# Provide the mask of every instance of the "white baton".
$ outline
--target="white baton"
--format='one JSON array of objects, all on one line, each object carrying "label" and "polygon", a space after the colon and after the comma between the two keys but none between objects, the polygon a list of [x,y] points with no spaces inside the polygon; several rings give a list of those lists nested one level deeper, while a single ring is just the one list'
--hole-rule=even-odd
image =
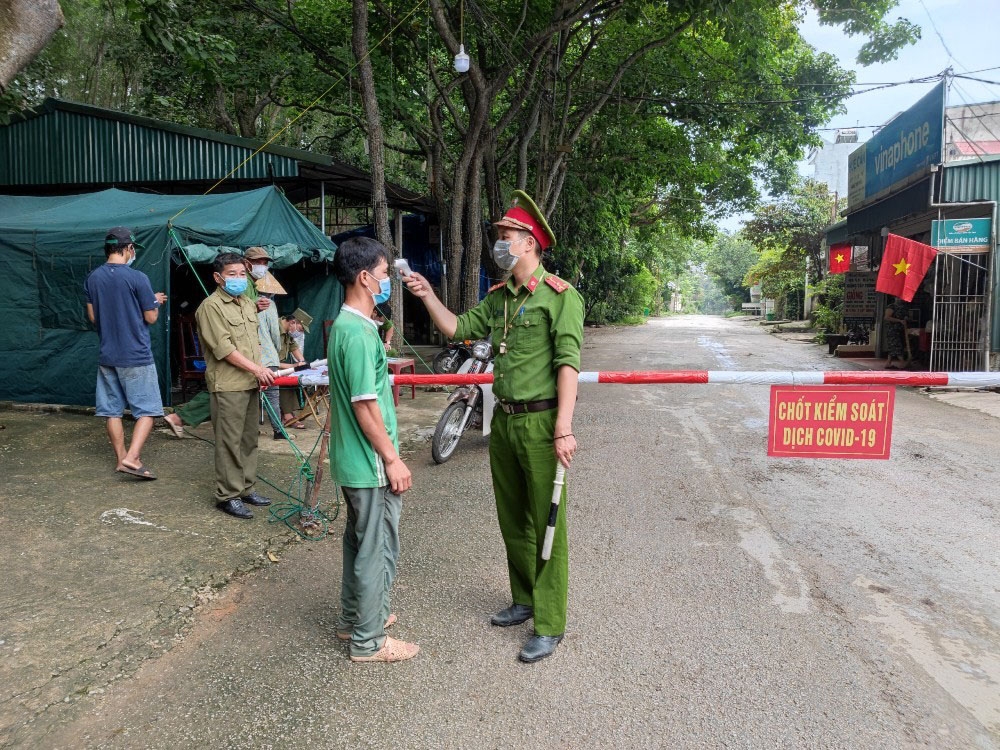
[{"label": "white baton", "polygon": [[323,359],[319,359],[307,364],[303,363],[295,367],[279,370],[274,373],[277,378],[294,374],[297,370],[314,369],[327,365],[327,359]]},{"label": "white baton", "polygon": [[549,515],[541,556],[542,560],[549,560],[551,556],[558,510],[565,481],[566,468],[562,463],[557,461],[557,464]]}]

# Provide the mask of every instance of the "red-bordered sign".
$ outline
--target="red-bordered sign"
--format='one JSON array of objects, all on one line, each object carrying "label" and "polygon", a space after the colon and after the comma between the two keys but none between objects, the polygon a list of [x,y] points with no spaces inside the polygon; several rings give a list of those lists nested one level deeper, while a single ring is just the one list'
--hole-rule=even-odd
[{"label": "red-bordered sign", "polygon": [[768,443],[768,455],[775,457],[889,459],[890,450],[895,388],[889,386],[772,386],[771,391]]}]

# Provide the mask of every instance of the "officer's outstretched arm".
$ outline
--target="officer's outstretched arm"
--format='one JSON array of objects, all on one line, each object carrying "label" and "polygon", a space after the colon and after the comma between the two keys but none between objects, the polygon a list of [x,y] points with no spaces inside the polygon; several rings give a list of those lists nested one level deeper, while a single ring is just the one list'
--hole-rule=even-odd
[{"label": "officer's outstretched arm", "polygon": [[449,339],[453,337],[457,327],[457,316],[446,307],[435,294],[431,285],[422,275],[414,272],[402,279],[412,293],[423,301],[433,321],[438,328]]}]

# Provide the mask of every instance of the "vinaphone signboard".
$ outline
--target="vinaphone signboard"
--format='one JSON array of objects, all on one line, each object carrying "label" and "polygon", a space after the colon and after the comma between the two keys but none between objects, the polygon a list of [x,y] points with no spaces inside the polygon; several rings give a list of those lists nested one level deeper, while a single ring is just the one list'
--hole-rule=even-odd
[{"label": "vinaphone signboard", "polygon": [[856,206],[862,202],[888,194],[895,187],[928,166],[942,162],[942,152],[945,85],[943,80],[930,92],[884,127],[870,140],[850,154],[848,206]]}]

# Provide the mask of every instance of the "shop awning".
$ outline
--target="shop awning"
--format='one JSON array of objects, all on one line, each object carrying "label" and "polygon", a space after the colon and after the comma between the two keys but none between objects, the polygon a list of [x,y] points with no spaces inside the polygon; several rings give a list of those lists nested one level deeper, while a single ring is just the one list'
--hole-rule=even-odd
[{"label": "shop awning", "polygon": [[827,227],[826,232],[825,231],[826,243],[829,247],[835,244],[846,242],[848,238],[847,223],[846,219]]},{"label": "shop awning", "polygon": [[847,215],[847,235],[851,236],[877,230],[896,222],[908,216],[927,210],[929,201],[929,180],[923,180],[906,189],[872,205]]}]

